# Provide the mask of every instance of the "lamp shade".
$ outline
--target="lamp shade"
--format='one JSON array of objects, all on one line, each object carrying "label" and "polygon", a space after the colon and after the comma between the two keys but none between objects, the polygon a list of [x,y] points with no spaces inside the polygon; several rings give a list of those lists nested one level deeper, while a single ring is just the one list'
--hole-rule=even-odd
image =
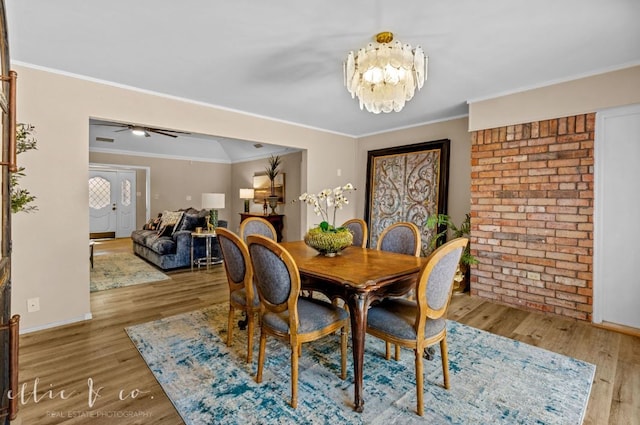
[{"label": "lamp shade", "polygon": [[225,209],[225,193],[202,193],[202,208],[207,209]]},{"label": "lamp shade", "polygon": [[253,199],[254,197],[254,189],[248,188],[244,188],[239,189],[239,198],[242,199]]}]

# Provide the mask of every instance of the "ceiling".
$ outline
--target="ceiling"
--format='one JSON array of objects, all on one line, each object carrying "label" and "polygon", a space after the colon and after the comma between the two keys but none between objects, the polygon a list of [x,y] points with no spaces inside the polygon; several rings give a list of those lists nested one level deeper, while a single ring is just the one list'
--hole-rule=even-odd
[{"label": "ceiling", "polygon": [[169,129],[160,129],[176,136],[176,138],[148,131],[148,137],[134,135],[128,128],[115,126],[122,124],[106,121],[91,119],[89,133],[89,151],[96,152],[135,155],[150,157],[190,160],[203,162],[234,163],[265,159],[272,155],[283,155],[299,151],[298,149],[274,145],[193,133],[174,133]]},{"label": "ceiling", "polygon": [[[467,115],[469,102],[640,64],[640,0],[485,0],[399,0],[388,2],[366,0],[282,1],[128,0],[6,0],[11,57],[17,63],[83,76],[319,129],[357,137]],[[377,32],[391,30],[399,41],[422,46],[429,58],[428,81],[402,111],[376,115],[360,110],[357,99],[352,99],[343,84],[342,64],[348,52],[366,45]]]}]

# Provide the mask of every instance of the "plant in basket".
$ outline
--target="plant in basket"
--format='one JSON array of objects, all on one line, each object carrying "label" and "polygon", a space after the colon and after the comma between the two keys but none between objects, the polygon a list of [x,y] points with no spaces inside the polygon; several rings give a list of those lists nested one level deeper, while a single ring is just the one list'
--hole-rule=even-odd
[{"label": "plant in basket", "polygon": [[303,193],[298,199],[304,202],[308,205],[313,207],[314,213],[322,218],[322,222],[318,226],[313,228],[308,231],[304,238],[306,244],[315,249],[320,253],[327,256],[333,256],[343,249],[351,245],[353,240],[353,236],[347,228],[335,226],[336,213],[338,209],[342,209],[344,205],[348,204],[346,193],[356,189],[349,183],[341,187],[340,186],[333,189],[325,189],[317,194],[313,194]]}]

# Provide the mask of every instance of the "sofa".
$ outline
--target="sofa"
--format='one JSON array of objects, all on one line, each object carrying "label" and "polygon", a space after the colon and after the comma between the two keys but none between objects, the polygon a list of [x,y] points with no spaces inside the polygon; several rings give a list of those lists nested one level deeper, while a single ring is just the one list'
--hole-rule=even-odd
[{"label": "sofa", "polygon": [[[191,244],[194,243],[194,260],[206,256],[206,238],[192,238],[191,233],[198,227],[206,228],[206,219],[210,210],[199,210],[190,208],[185,210],[171,211],[165,211],[145,224],[142,229],[133,231],[131,235],[134,253],[138,256],[164,270],[176,269],[191,266]],[[221,253],[217,239],[213,238],[211,244],[211,257],[221,257]],[[227,222],[219,219],[218,226],[227,228]]]}]

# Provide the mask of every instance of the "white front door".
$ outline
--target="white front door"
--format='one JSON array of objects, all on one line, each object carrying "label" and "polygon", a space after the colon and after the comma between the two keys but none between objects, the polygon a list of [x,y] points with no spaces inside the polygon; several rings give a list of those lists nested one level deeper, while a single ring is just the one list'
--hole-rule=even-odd
[{"label": "white front door", "polygon": [[136,188],[135,171],[105,170],[90,170],[89,183],[90,233],[112,233],[117,237],[128,237],[136,227]]},{"label": "white front door", "polygon": [[640,104],[627,107],[617,108],[597,113],[596,122],[595,157],[594,268],[594,322],[599,323],[603,321],[632,327],[640,328],[640,222],[639,218],[640,204]]},{"label": "white front door", "polygon": [[117,201],[117,223],[116,238],[129,237],[136,228],[136,177],[134,171],[117,171],[119,198]]},{"label": "white front door", "polygon": [[91,170],[88,183],[89,191],[90,233],[116,233],[117,221],[117,204],[116,202],[117,172],[113,171],[99,171]]}]

